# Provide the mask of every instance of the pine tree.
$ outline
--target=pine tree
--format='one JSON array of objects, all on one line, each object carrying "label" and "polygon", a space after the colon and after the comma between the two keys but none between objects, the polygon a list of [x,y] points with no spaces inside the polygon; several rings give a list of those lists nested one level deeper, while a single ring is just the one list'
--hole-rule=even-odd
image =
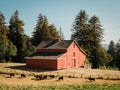
[{"label": "pine tree", "polygon": [[44,31],[43,28],[45,27],[42,27],[46,25],[44,23],[48,24],[49,23],[44,21],[44,17],[41,13],[38,17],[37,23],[35,29],[34,33],[33,31],[32,41],[33,45],[37,46],[43,39],[44,35],[43,36]]},{"label": "pine tree", "polygon": [[[83,10],[81,10],[79,14],[76,16],[75,21],[73,25],[73,27],[72,32],[73,30],[72,39],[73,39],[77,40],[80,46],[84,49],[87,54],[87,59],[92,63],[92,67],[95,68],[99,68],[101,65],[106,66],[109,61],[110,57],[108,53],[107,55],[107,52],[102,48],[101,44],[103,37],[103,33],[102,24],[101,26],[100,21],[98,17],[94,15],[95,16],[92,16],[89,20],[87,13]],[[104,60],[106,61],[103,61]]]},{"label": "pine tree", "polygon": [[118,63],[116,61],[117,53],[116,49],[117,51],[115,43],[113,42],[115,41],[111,41],[109,44],[109,46],[107,52],[111,55],[112,59],[110,63],[109,64],[110,66],[115,67],[116,67],[116,63]]},{"label": "pine tree", "polygon": [[[8,38],[7,37],[8,31],[8,27],[4,24],[7,24],[5,22],[5,18],[3,14],[0,12],[0,62],[4,62],[9,61],[12,56],[16,55],[16,47],[12,44],[14,43],[10,42]],[[6,59],[6,57],[7,57],[7,58]]]},{"label": "pine tree", "polygon": [[24,24],[22,20],[19,19],[19,11],[18,13],[17,9],[13,15],[10,20],[9,31],[8,38],[9,36],[10,42],[11,40],[16,47],[17,49],[17,56],[15,58],[15,62],[24,62],[24,57],[27,55],[25,53],[27,52],[24,50],[30,50],[28,49],[27,48],[27,44],[26,46],[28,39],[27,35],[24,34],[24,29],[23,28]]},{"label": "pine tree", "polygon": [[111,55],[107,53],[107,51],[102,47],[98,47],[97,51],[95,52],[97,53],[96,56],[96,60],[93,60],[95,63],[96,61],[95,66],[93,62],[94,67],[92,68],[98,68],[102,67],[106,68],[110,62],[111,58]]},{"label": "pine tree", "polygon": [[94,16],[91,17],[89,21],[89,24],[93,31],[94,37],[95,42],[93,42],[100,45],[102,41],[103,37],[103,29],[101,23],[100,25],[100,21],[98,17],[94,15]]},{"label": "pine tree", "polygon": [[116,65],[120,70],[120,39],[119,39],[116,45],[117,52],[115,53],[117,53],[116,62],[117,62]]},{"label": "pine tree", "polygon": [[11,59],[17,55],[17,49],[15,45],[13,45],[13,43],[9,40],[8,40],[6,52],[5,58],[6,62],[10,61],[14,61]]},{"label": "pine tree", "polygon": [[59,38],[60,38],[60,37],[56,28],[54,25],[55,24],[53,24],[49,26],[50,34],[49,32],[50,36],[50,39]]},{"label": "pine tree", "polygon": [[6,25],[5,24],[5,19],[4,15],[0,12],[0,60],[1,62],[5,62],[5,53],[7,48],[7,44],[8,40],[6,36],[8,32],[7,31],[8,29]]},{"label": "pine tree", "polygon": [[72,39],[76,39],[76,40],[80,42],[78,43],[82,46],[80,47],[84,47],[85,31],[87,28],[86,29],[87,26],[88,16],[86,12],[84,11],[86,10],[81,10],[78,14],[75,19],[75,23],[74,21],[72,32],[73,32],[72,37]]},{"label": "pine tree", "polygon": [[37,46],[41,41],[55,38],[58,38],[59,36],[55,26],[53,25],[49,25],[48,21],[46,16],[43,16],[41,13],[38,17],[38,20],[36,25],[35,30],[33,33],[32,40],[33,45]]},{"label": "pine tree", "polygon": [[91,43],[93,43],[92,50],[91,52],[92,56],[91,61],[93,65],[93,68],[98,68],[99,66],[99,61],[100,63],[99,58],[101,58],[97,56],[101,53],[99,52],[100,46],[102,49],[101,44],[103,37],[103,31],[102,27],[100,23],[100,21],[98,17],[94,15],[95,16],[93,16],[90,18],[89,23],[90,27],[93,40]]}]

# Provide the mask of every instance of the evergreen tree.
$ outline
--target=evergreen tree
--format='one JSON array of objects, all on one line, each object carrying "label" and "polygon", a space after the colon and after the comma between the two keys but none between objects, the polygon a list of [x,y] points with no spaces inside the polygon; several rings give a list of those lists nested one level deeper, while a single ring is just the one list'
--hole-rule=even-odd
[{"label": "evergreen tree", "polygon": [[96,62],[95,60],[96,64],[95,62],[96,66],[95,64],[96,67],[94,68],[107,67],[110,62],[111,58],[111,55],[107,53],[107,52],[104,48],[100,47],[97,48],[99,49],[95,52],[97,53],[96,56]]},{"label": "evergreen tree", "polygon": [[101,23],[100,25],[100,21],[98,17],[94,15],[94,16],[91,17],[89,21],[90,27],[92,28],[94,36],[94,41],[96,42],[93,42],[99,45],[101,44],[103,37],[103,29]]},{"label": "evergreen tree", "polygon": [[86,10],[81,10],[76,17],[74,22],[72,32],[73,30],[72,39],[77,39],[75,40],[79,41],[80,46],[83,47],[84,47],[84,43],[85,35],[86,35],[85,32],[87,31],[84,31],[88,28],[86,28],[87,26],[88,16],[86,12],[84,11]]},{"label": "evergreen tree", "polygon": [[106,66],[109,61],[110,57],[108,53],[107,55],[107,52],[101,47],[101,43],[103,38],[103,30],[101,25],[100,22],[99,18],[96,16],[95,15],[93,16],[89,19],[87,14],[83,9],[83,11],[81,10],[79,14],[76,16],[72,31],[73,31],[72,38],[72,39],[76,39],[81,47],[84,49],[87,54],[87,59],[92,63],[92,67],[94,68],[98,68],[103,65],[104,66]]},{"label": "evergreen tree", "polygon": [[99,64],[100,60],[99,62],[100,59],[98,59],[102,57],[96,57],[101,53],[98,51],[102,51],[98,49],[100,49],[100,46],[102,49],[101,44],[103,37],[103,30],[98,17],[94,15],[94,16],[91,17],[89,21],[89,25],[91,26],[89,26],[91,30],[92,39],[91,43],[93,44],[92,47],[91,51],[92,49],[91,53],[92,57],[91,60],[93,67],[94,68],[98,68],[99,66],[100,65],[96,65]]},{"label": "evergreen tree", "polygon": [[[10,57],[14,56],[15,54],[16,56],[16,48],[12,43],[12,41],[11,43],[7,37],[8,31],[8,27],[4,24],[7,24],[5,22],[5,18],[3,14],[0,12],[0,62],[5,62],[10,60]],[[6,58],[7,57],[9,58]]]},{"label": "evergreen tree", "polygon": [[7,35],[8,32],[6,31],[8,30],[6,25],[5,24],[5,19],[2,13],[0,11],[0,62],[5,62],[5,53],[7,48],[7,44],[8,40],[6,35]]},{"label": "evergreen tree", "polygon": [[15,62],[24,62],[24,57],[27,55],[25,53],[27,52],[24,50],[29,50],[26,45],[28,40],[28,36],[27,38],[26,35],[24,33],[24,29],[23,28],[24,24],[22,20],[19,19],[19,11],[18,13],[17,9],[13,15],[10,20],[9,31],[8,38],[9,36],[10,42],[11,40],[16,47],[17,49],[17,56],[15,58]]},{"label": "evergreen tree", "polygon": [[11,59],[17,55],[17,49],[15,45],[13,45],[13,43],[9,40],[8,40],[6,52],[5,58],[6,62],[9,61],[14,61]]},{"label": "evergreen tree", "polygon": [[120,41],[119,39],[116,45],[117,52],[116,63],[117,61],[116,65],[120,70]]},{"label": "evergreen tree", "polygon": [[44,21],[43,26],[41,30],[42,30],[42,34],[41,37],[42,35],[42,40],[46,40],[51,39],[51,35],[52,36],[50,31],[48,21],[46,16],[44,16]]},{"label": "evergreen tree", "polygon": [[50,25],[49,27],[50,33],[49,32],[50,36],[50,39],[56,38],[60,38],[60,37],[56,28],[54,25]]},{"label": "evergreen tree", "polygon": [[33,33],[32,41],[33,45],[37,46],[41,41],[47,39],[48,36],[49,38],[48,33],[49,35],[48,29],[49,31],[48,22],[46,16],[43,16],[41,13],[38,17],[38,20],[36,25],[35,30]]},{"label": "evergreen tree", "polygon": [[91,46],[91,43],[88,42],[91,42],[92,39],[91,38],[92,34],[91,36],[91,29],[89,28],[88,21],[88,16],[85,10],[81,10],[75,18],[75,20],[73,24],[72,33],[71,39],[74,40],[74,38],[85,51],[87,53],[87,57],[90,62],[91,54],[91,52],[90,52],[92,44]]},{"label": "evergreen tree", "polygon": [[110,63],[109,64],[110,66],[115,67],[116,67],[116,62],[117,64],[116,59],[117,55],[116,46],[114,42],[115,41],[111,41],[109,44],[109,46],[107,52],[111,55],[112,59]]},{"label": "evergreen tree", "polygon": [[59,36],[55,26],[53,25],[49,25],[48,22],[47,17],[42,15],[41,13],[38,17],[38,20],[36,25],[35,30],[33,33],[32,40],[33,45],[37,46],[42,40],[53,39],[54,38],[58,38]]}]

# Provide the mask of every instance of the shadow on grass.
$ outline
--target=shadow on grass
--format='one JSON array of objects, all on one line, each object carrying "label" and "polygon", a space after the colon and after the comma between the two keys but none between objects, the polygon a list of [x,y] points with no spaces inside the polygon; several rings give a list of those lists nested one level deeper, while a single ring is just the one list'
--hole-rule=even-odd
[{"label": "shadow on grass", "polygon": [[4,68],[8,68],[16,70],[28,71],[37,72],[46,72],[55,71],[57,70],[44,69],[32,68],[27,68],[26,65],[18,65],[20,66],[16,65],[18,66],[8,66]]}]

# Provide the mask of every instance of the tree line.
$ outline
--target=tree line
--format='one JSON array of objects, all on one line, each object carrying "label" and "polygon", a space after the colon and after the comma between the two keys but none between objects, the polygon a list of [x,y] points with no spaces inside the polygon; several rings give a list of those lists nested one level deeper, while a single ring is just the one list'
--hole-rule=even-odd
[{"label": "tree line", "polygon": [[19,17],[19,13],[17,9],[11,17],[9,21],[9,25],[6,25],[5,18],[2,12],[0,12],[0,62],[24,62],[24,58],[33,52],[36,46],[43,40],[51,39],[55,38],[59,38],[64,39],[64,37],[63,33],[61,29],[59,30],[57,30],[55,26],[54,25],[54,24],[49,25],[47,18],[45,15],[40,14],[38,17],[37,23],[35,29],[34,27],[34,31],[32,33],[32,37],[27,36],[24,32],[24,23]]},{"label": "tree line", "polygon": [[109,46],[107,51],[111,56],[112,57],[109,64],[110,66],[116,68],[117,66],[120,70],[120,40],[118,40],[117,44],[116,42],[116,45],[114,41],[110,41]]},{"label": "tree line", "polygon": [[120,42],[118,43],[117,43],[116,47],[112,42],[112,46],[110,42],[109,49],[106,51],[102,46],[103,37],[104,33],[104,29],[103,29],[101,24],[100,21],[99,17],[98,17],[95,15],[94,15],[90,17],[89,16],[86,12],[85,10],[82,10],[76,15],[75,20],[72,26],[72,32],[71,39],[76,39],[74,40],[78,41],[79,45],[84,49],[87,54],[87,59],[88,63],[91,63],[92,68],[98,68],[105,67],[103,68],[110,67],[115,67],[120,68]]},{"label": "tree line", "polygon": [[[63,41],[64,39],[64,35],[61,28],[58,31],[54,24],[49,24],[47,17],[45,15],[39,14],[37,19],[37,23],[32,33],[32,37],[27,36],[24,32],[24,23],[19,17],[19,11],[18,13],[17,9],[11,17],[9,23],[9,25],[6,25],[5,18],[2,12],[0,12],[0,62],[6,62],[10,61],[15,62],[24,62],[24,57],[28,55],[33,52],[36,46],[43,40],[53,39],[56,38],[61,38]],[[110,41],[109,49],[106,51],[102,46],[103,37],[104,33],[104,29],[103,29],[99,19],[100,18],[95,15],[94,15],[91,17],[87,14],[85,10],[80,10],[80,11],[76,16],[71,29],[72,33],[71,38],[71,40],[76,40],[81,47],[82,48],[84,49],[87,55],[87,60],[86,60],[90,65],[91,63],[92,68],[109,67],[119,67],[118,63],[120,59],[120,44],[117,43],[117,45],[113,45],[114,44],[113,42],[111,46],[111,42]],[[114,53],[115,55],[112,54]]]}]

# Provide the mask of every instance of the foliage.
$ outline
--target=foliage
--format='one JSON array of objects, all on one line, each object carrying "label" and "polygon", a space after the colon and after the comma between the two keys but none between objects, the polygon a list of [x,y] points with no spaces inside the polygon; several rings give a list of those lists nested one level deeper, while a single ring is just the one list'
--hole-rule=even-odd
[{"label": "foliage", "polygon": [[112,58],[111,63],[110,61],[109,66],[116,68],[117,66],[120,70],[120,41],[119,39],[116,45],[114,42],[115,41],[111,41],[109,44],[109,47],[107,51],[111,56]]},{"label": "foliage", "polygon": [[84,40],[86,35],[85,34],[86,29],[87,25],[88,16],[86,12],[81,10],[79,14],[78,12],[78,15],[76,17],[74,22],[72,32],[73,30],[72,39],[74,39],[79,40],[79,44],[83,46],[84,46]]},{"label": "foliage", "polygon": [[4,84],[2,85],[0,85],[0,90],[120,90],[120,86],[119,88],[120,84],[110,84],[110,85],[106,83],[105,84],[99,85],[94,84],[84,85],[67,85],[53,86],[40,86],[42,85],[35,86],[29,85],[31,86],[12,86],[14,85],[9,86]]},{"label": "foliage", "polygon": [[[32,44],[29,43],[31,43],[28,36],[24,34],[24,29],[23,28],[24,24],[22,20],[19,19],[19,12],[16,10],[12,17],[11,16],[9,28],[9,32],[8,36],[11,42],[16,46],[17,50],[17,54],[15,58],[14,57],[15,62],[24,62],[24,57],[28,55],[29,53],[27,52],[31,52],[33,47]],[[27,46],[30,45],[32,46]]]},{"label": "foliage", "polygon": [[38,20],[36,25],[35,30],[33,33],[32,40],[33,45],[37,46],[42,40],[52,39],[57,38],[59,38],[59,35],[57,31],[55,26],[53,25],[49,25],[48,22],[47,17],[42,15],[41,13],[38,17]]},{"label": "foliage", "polygon": [[5,58],[9,56],[12,57],[10,56],[15,56],[16,54],[16,48],[13,44],[8,38],[7,36],[8,32],[8,27],[4,24],[7,24],[5,22],[5,18],[3,14],[0,12],[0,62],[5,62],[10,60],[10,58]]},{"label": "foliage", "polygon": [[98,66],[99,67],[104,66],[104,67],[108,66],[109,61],[110,63],[111,56],[107,53],[105,49],[101,47],[99,47],[97,51],[98,55],[97,53],[96,58],[97,63],[96,66],[97,64],[96,68]]},{"label": "foliage", "polygon": [[8,41],[8,45],[6,50],[6,54],[5,58],[8,63],[8,61],[11,62],[12,61],[12,57],[16,56],[17,54],[17,49],[15,45],[12,45],[14,44],[10,41]]},{"label": "foliage", "polygon": [[50,33],[50,39],[59,38],[60,38],[60,37],[55,26],[54,25],[50,25],[49,27]]},{"label": "foliage", "polygon": [[116,61],[117,62],[116,66],[120,69],[120,40],[119,40],[116,45],[116,48],[117,52],[116,50],[117,54]]},{"label": "foliage", "polygon": [[114,42],[115,41],[111,41],[109,44],[109,46],[107,52],[111,55],[112,59],[110,63],[109,62],[109,66],[116,67],[116,62],[117,64],[116,59],[117,55],[116,50],[116,46]]},{"label": "foliage", "polygon": [[94,68],[98,68],[100,64],[101,65],[108,65],[106,64],[110,61],[107,59],[110,59],[110,57],[106,52],[101,46],[101,44],[103,37],[103,33],[102,24],[101,26],[99,18],[95,15],[90,18],[88,18],[88,16],[86,12],[84,11],[86,10],[81,10],[76,17],[74,22],[72,30],[73,34],[72,35],[72,39],[73,39],[77,40],[80,46],[84,49],[87,54],[87,59],[92,63],[92,67]]}]

